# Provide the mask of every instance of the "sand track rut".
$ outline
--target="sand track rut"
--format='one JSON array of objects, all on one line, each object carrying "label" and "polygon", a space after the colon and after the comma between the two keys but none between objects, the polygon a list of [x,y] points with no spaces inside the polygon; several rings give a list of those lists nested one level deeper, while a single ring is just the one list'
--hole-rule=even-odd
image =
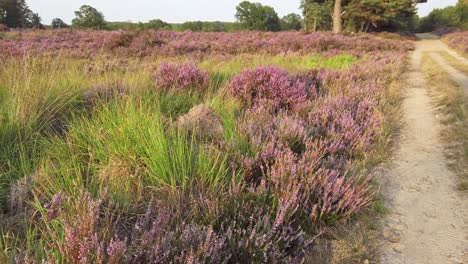
[{"label": "sand track rut", "polygon": [[440,136],[441,125],[431,104],[431,99],[428,94],[429,84],[421,70],[421,59],[423,52],[437,52],[444,49],[444,45],[438,40],[424,40],[417,42],[417,46],[411,57],[409,71],[405,74],[406,86],[406,97],[403,103],[403,120],[404,124],[401,133],[401,138],[395,158],[386,170],[382,179],[384,192],[391,213],[384,219],[383,238],[383,246],[381,262],[387,264],[397,264],[401,263],[420,264],[468,263],[468,242],[467,238],[468,218],[468,202],[466,198],[456,192],[456,176],[447,166],[447,162]]}]

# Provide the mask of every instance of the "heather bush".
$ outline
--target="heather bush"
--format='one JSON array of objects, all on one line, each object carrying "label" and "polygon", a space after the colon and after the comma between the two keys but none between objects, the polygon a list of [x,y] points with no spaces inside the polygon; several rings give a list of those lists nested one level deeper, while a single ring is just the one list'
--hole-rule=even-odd
[{"label": "heather bush", "polygon": [[[220,217],[212,225],[183,222],[179,222],[170,211],[150,202],[145,213],[134,221],[130,232],[121,232],[129,228],[117,225],[116,218],[109,218],[109,212],[106,208],[109,204],[105,195],[96,200],[88,193],[81,191],[77,197],[68,197],[61,193],[54,195],[51,201],[40,207],[41,215],[40,222],[50,230],[48,239],[51,247],[46,249],[44,260],[53,261],[63,258],[67,263],[230,263],[301,263],[307,250],[313,241],[300,228],[293,224],[279,221],[267,207],[260,207],[253,201],[232,200],[228,206],[222,209]],[[126,234],[127,238],[119,239],[119,233]],[[59,255],[54,254],[51,248],[57,248]]]},{"label": "heather bush", "polygon": [[308,120],[308,126],[310,130],[312,140],[318,140],[327,145],[329,151],[326,156],[328,160],[336,162],[331,162],[330,167],[337,168],[342,167],[335,161],[346,160],[351,160],[364,157],[371,149],[374,143],[378,140],[381,133],[381,120],[375,103],[369,100],[359,101],[352,97],[340,96],[336,96],[319,103],[314,111],[310,112]]},{"label": "heather bush", "polygon": [[112,33],[107,35],[103,41],[103,48],[107,50],[111,50],[122,47],[125,48],[129,47],[132,42],[134,36],[132,33],[121,31],[117,31],[116,32],[112,32]]},{"label": "heather bush", "polygon": [[166,41],[162,40],[154,30],[150,30],[141,33],[134,37],[130,45],[130,49],[138,54],[143,55],[148,52],[154,47],[160,47],[166,44]]},{"label": "heather bush", "polygon": [[308,34],[297,32],[265,33],[261,32],[207,33],[160,31],[147,31],[139,32],[128,46],[128,39],[124,36],[129,33],[124,32],[98,31],[72,31],[64,29],[49,32],[27,31],[20,34],[17,38],[0,40],[0,45],[5,47],[0,53],[18,56],[28,53],[44,55],[54,55],[57,51],[66,50],[67,55],[74,57],[90,57],[99,52],[103,51],[104,43],[112,44],[104,52],[113,52],[115,47],[120,45],[130,51],[124,54],[174,56],[187,55],[200,57],[208,55],[271,54],[288,54],[297,53],[301,55],[316,53],[325,53],[338,50],[348,53],[359,54],[375,51],[391,51],[404,52],[413,48],[413,43],[402,39],[384,39],[367,34],[361,34],[352,36],[336,35],[326,32],[316,32]]},{"label": "heather bush", "polygon": [[460,31],[462,32],[457,32],[448,34],[443,37],[443,40],[452,48],[462,53],[468,54],[468,31]]},{"label": "heather bush", "polygon": [[181,65],[167,64],[162,64],[154,75],[154,77],[156,83],[156,87],[165,91],[185,91],[191,89],[202,92],[208,88],[209,82],[209,77],[207,72],[203,72],[194,65],[190,64]]},{"label": "heather bush", "polygon": [[111,82],[113,83],[97,85],[93,87],[89,90],[84,93],[84,100],[87,105],[91,107],[96,107],[100,103],[106,103],[115,98],[122,97],[126,90],[127,90],[121,82]]},{"label": "heather bush", "polygon": [[289,73],[276,67],[265,66],[263,67],[258,67],[252,70],[246,69],[240,74],[234,76],[228,87],[230,94],[239,98],[245,102],[248,106],[252,106],[265,103],[271,104],[276,109],[291,109],[305,102],[308,98],[308,90],[305,83],[293,78]]},{"label": "heather bush", "polygon": [[[231,209],[223,214],[218,223],[220,226],[220,234],[223,234],[226,238],[228,249],[231,255],[230,263],[302,263],[306,251],[312,243],[314,239],[309,238],[301,228],[291,222],[285,222],[278,221],[276,214],[271,212],[269,208],[260,206],[251,201],[237,201],[227,207]],[[266,198],[271,200],[271,197]]]},{"label": "heather bush", "polygon": [[181,223],[175,226],[171,214],[166,210],[156,209],[149,206],[145,215],[138,220],[134,227],[132,234],[132,242],[129,246],[129,250],[133,254],[128,254],[125,261],[128,263],[167,263],[171,262],[176,263],[227,263],[231,256],[226,248],[226,240],[225,236],[217,234],[211,226],[205,226],[194,224]]},{"label": "heather bush", "polygon": [[9,31],[9,29],[6,25],[0,24],[0,32],[5,32]]}]

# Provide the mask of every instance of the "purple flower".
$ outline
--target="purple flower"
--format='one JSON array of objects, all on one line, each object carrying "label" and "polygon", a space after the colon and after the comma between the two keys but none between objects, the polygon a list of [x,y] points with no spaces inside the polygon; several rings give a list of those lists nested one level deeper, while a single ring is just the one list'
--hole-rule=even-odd
[{"label": "purple flower", "polygon": [[157,71],[154,76],[156,82],[156,86],[160,89],[166,90],[185,91],[189,89],[192,89],[196,91],[203,91],[207,89],[209,84],[209,78],[208,73],[200,70],[195,65],[189,64],[182,65],[166,64],[162,64]]}]

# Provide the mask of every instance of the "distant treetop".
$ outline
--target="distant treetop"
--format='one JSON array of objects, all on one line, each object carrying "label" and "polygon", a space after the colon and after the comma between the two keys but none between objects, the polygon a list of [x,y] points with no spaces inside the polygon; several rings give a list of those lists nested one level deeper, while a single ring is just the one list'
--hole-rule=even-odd
[{"label": "distant treetop", "polygon": [[264,6],[259,3],[252,3],[248,1],[242,1],[236,8],[236,17],[241,24],[242,24],[244,29],[250,30],[269,31],[277,31],[281,30],[280,20],[277,13],[272,7],[268,6]]},{"label": "distant treetop", "polygon": [[106,22],[102,13],[95,8],[91,6],[87,5],[82,5],[78,11],[75,11],[76,18],[72,20],[72,25],[73,27],[82,28],[105,29],[106,25]]}]

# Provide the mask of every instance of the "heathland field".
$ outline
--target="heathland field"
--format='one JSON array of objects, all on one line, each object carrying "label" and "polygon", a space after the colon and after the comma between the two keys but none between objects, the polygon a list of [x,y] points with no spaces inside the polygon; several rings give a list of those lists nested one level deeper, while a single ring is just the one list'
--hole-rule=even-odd
[{"label": "heathland field", "polygon": [[1,209],[0,262],[47,260],[51,263],[167,263],[171,261],[179,263],[292,263],[332,258],[336,247],[351,261],[362,261],[376,252],[365,248],[366,238],[359,241],[340,240],[332,249],[326,243],[336,240],[344,225],[383,211],[374,177],[376,166],[387,157],[399,116],[400,94],[399,79],[407,54],[415,44],[398,36],[362,34],[347,36],[324,33],[205,33],[152,31],[128,32],[58,30],[3,33],[0,43],[0,203]]}]

